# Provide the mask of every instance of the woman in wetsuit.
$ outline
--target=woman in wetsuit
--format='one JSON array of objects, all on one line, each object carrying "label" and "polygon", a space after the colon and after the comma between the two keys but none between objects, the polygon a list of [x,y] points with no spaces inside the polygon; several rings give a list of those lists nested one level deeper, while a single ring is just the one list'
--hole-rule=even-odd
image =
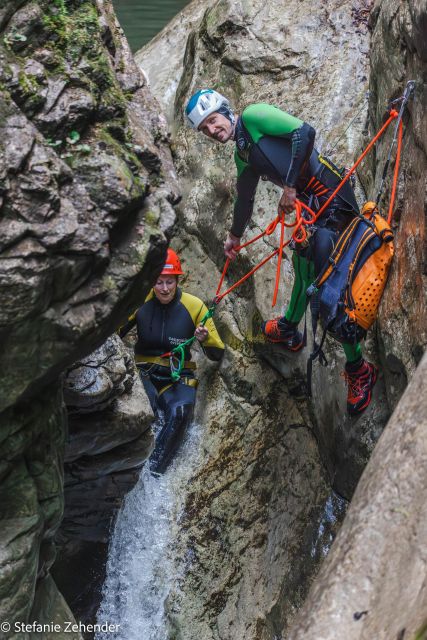
[{"label": "woman in wetsuit", "polygon": [[163,414],[163,424],[157,437],[155,447],[149,461],[151,472],[163,473],[172,460],[192,419],[196,396],[197,379],[195,377],[196,364],[192,361],[190,348],[186,347],[184,367],[179,381],[172,381],[169,358],[161,358],[162,354],[169,352],[179,344],[184,342],[194,335],[208,358],[215,361],[221,360],[224,352],[224,345],[210,317],[203,327],[200,323],[207,311],[205,304],[198,298],[181,290],[178,286],[178,277],[183,274],[180,261],[177,255],[172,249],[168,249],[166,262],[161,273],[142,306],[129,317],[128,321],[119,331],[120,338],[124,336],[136,325],[138,338],[134,348],[136,364],[155,416],[160,410]]}]

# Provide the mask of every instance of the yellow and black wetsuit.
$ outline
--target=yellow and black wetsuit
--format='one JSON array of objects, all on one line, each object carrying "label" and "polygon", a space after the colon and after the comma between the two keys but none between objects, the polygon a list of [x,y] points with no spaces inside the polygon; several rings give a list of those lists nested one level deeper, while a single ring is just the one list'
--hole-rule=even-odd
[{"label": "yellow and black wetsuit", "polygon": [[[175,298],[169,304],[162,304],[151,291],[144,303],[135,313],[130,316],[127,323],[118,330],[121,338],[136,325],[138,337],[135,347],[135,359],[143,383],[155,415],[161,410],[165,421],[156,439],[156,446],[150,458],[150,470],[160,473],[164,472],[180,444],[192,417],[196,395],[195,363],[191,359],[190,347],[186,347],[185,362],[180,381],[173,383],[170,373],[169,360],[159,357],[193,336],[195,330],[208,310],[205,304],[197,297],[182,291],[178,288]],[[209,333],[208,338],[201,345],[204,352],[209,359],[219,362],[224,352],[224,345],[211,318],[205,324]]]}]

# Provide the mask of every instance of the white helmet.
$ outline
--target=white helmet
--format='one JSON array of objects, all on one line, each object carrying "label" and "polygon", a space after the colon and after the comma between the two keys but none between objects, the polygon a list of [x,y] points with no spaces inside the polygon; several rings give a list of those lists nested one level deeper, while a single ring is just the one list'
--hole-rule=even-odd
[{"label": "white helmet", "polygon": [[188,122],[192,128],[197,129],[203,120],[212,113],[217,111],[222,107],[230,108],[229,101],[224,96],[212,89],[203,89],[194,94],[190,99],[186,107],[185,111]]}]

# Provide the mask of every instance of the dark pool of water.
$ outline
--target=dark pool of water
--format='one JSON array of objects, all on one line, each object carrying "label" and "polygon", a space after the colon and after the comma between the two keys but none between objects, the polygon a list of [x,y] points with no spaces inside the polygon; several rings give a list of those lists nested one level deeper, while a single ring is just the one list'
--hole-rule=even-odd
[{"label": "dark pool of water", "polygon": [[131,47],[134,52],[140,48],[150,40],[181,10],[185,7],[189,0],[113,0],[114,7],[118,18],[124,30]]}]

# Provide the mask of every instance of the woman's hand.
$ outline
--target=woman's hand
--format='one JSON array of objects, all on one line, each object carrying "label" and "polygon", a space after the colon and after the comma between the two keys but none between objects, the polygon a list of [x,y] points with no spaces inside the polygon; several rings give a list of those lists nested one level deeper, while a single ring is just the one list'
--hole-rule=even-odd
[{"label": "woman's hand", "polygon": [[227,258],[233,260],[237,257],[238,253],[235,249],[235,247],[239,246],[240,242],[240,238],[229,232],[228,236],[224,244],[224,251]]},{"label": "woman's hand", "polygon": [[286,213],[291,213],[295,209],[296,193],[296,189],[292,187],[285,186],[278,206],[279,214],[282,210]]},{"label": "woman's hand", "polygon": [[201,343],[202,343],[207,339],[209,334],[208,330],[204,325],[200,324],[196,329],[194,334],[197,340]]}]

